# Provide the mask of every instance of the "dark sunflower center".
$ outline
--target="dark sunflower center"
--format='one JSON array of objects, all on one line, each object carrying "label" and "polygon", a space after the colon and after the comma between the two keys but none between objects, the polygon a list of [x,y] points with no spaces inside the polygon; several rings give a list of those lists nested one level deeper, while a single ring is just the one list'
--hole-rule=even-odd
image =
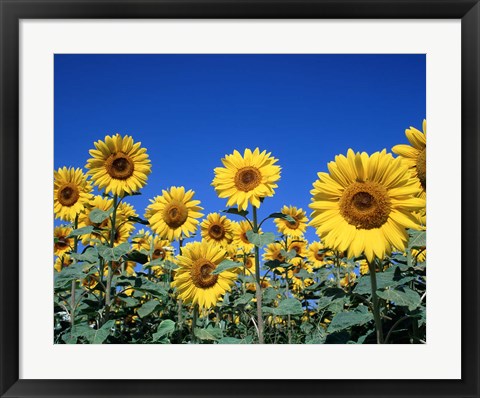
[{"label": "dark sunflower center", "polygon": [[167,225],[171,228],[176,229],[184,224],[188,217],[188,210],[186,206],[181,202],[172,202],[165,207],[164,214],[164,220]]},{"label": "dark sunflower center", "polygon": [[284,262],[285,261],[285,257],[282,255],[280,251],[278,251],[275,255],[275,259],[281,262]]},{"label": "dark sunflower center", "polygon": [[55,243],[55,247],[60,250],[65,249],[70,246],[69,245],[65,237],[60,237],[62,238],[58,238],[57,242]]},{"label": "dark sunflower center", "polygon": [[239,190],[246,192],[251,191],[259,185],[261,181],[261,174],[259,170],[254,167],[249,166],[239,169],[237,172],[234,179],[235,185]]},{"label": "dark sunflower center", "polygon": [[248,269],[252,268],[254,264],[253,260],[251,258],[247,258],[244,265]]},{"label": "dark sunflower center", "polygon": [[215,285],[218,279],[218,275],[211,275],[212,271],[215,269],[215,265],[209,261],[203,258],[196,261],[193,265],[191,269],[191,276],[193,283],[196,287],[204,289],[209,288]]},{"label": "dark sunflower center", "polygon": [[355,182],[346,188],[340,199],[339,204],[340,213],[349,224],[353,225],[358,229],[371,229],[381,227],[388,219],[390,212],[390,201],[388,193],[385,187],[377,183],[371,182]]},{"label": "dark sunflower center", "polygon": [[294,250],[297,254],[301,251],[301,247],[297,245],[292,245],[290,248],[290,250]]},{"label": "dark sunflower center", "polygon": [[426,190],[426,148],[420,152],[420,153],[417,158],[416,166],[417,172],[418,177],[424,190]]},{"label": "dark sunflower center", "polygon": [[315,252],[315,256],[314,256],[316,260],[320,261],[324,261],[325,255],[325,254],[319,251],[316,254]]},{"label": "dark sunflower center", "polygon": [[290,229],[297,229],[299,227],[299,223],[300,224],[298,219],[294,217],[291,217],[295,220],[294,221],[290,221],[286,220],[285,221],[287,225]]},{"label": "dark sunflower center", "polygon": [[246,232],[245,232],[241,234],[241,240],[245,243],[250,243],[246,234]]},{"label": "dark sunflower center", "polygon": [[166,256],[166,251],[162,248],[156,248],[153,253],[152,256],[152,257],[154,260],[157,259],[164,260]]},{"label": "dark sunflower center", "polygon": [[216,240],[220,240],[224,238],[225,236],[225,230],[222,225],[217,224],[213,224],[209,229],[209,233],[210,237]]},{"label": "dark sunflower center", "polygon": [[60,203],[64,206],[71,206],[75,204],[78,200],[80,195],[79,191],[76,185],[72,183],[68,183],[64,185],[58,190],[57,198]]},{"label": "dark sunflower center", "polygon": [[127,179],[133,175],[134,169],[134,164],[132,159],[128,156],[122,152],[118,152],[109,156],[105,162],[105,166],[108,173],[112,178],[123,180]]}]

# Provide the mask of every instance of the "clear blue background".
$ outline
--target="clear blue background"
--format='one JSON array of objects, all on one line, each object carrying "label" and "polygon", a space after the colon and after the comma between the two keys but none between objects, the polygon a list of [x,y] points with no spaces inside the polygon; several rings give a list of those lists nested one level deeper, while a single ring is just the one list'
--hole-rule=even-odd
[{"label": "clear blue background", "polygon": [[[226,200],[218,198],[211,184],[215,167],[221,166],[221,158],[237,149],[242,152],[245,147],[265,149],[278,159],[283,171],[275,197],[266,199],[260,210],[263,216],[280,209],[283,204],[294,205],[309,210],[310,192],[318,171],[326,171],[326,163],[349,148],[370,153],[385,148],[390,151],[393,145],[407,142],[403,131],[411,125],[420,129],[426,114],[426,64],[424,55],[55,55],[55,131],[55,168],[66,166],[83,167],[96,140],[115,133],[128,134],[147,148],[153,165],[148,184],[142,191],[142,195],[128,200],[142,217],[149,198],[161,194],[162,189],[175,185],[193,189],[205,210],[204,214],[225,209]],[[306,237],[316,239],[311,228]]]}]

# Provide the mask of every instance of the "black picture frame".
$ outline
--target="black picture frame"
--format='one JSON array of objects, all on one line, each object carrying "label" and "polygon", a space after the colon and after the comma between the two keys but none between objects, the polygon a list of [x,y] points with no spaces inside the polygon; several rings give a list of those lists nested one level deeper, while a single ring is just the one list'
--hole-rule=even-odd
[{"label": "black picture frame", "polygon": [[[1,295],[0,312],[0,396],[5,397],[178,397],[219,396],[242,397],[361,397],[479,397],[479,297],[478,220],[480,100],[480,6],[477,0],[214,0],[98,0],[43,0],[31,1],[0,0],[1,24],[1,45],[0,212],[1,227],[0,246],[1,265],[0,270]],[[461,182],[462,186],[462,243],[459,251],[462,255],[462,348],[462,380],[176,380],[31,380],[19,379],[19,315],[18,300],[19,278],[18,257],[19,241],[19,20],[24,19],[58,19],[188,18],[311,18],[461,19],[462,52],[461,56],[462,122],[461,126],[462,166]],[[288,377],[288,363],[279,368]],[[277,366],[268,362],[268,357],[264,366]],[[412,366],[422,366],[413,359]]]}]

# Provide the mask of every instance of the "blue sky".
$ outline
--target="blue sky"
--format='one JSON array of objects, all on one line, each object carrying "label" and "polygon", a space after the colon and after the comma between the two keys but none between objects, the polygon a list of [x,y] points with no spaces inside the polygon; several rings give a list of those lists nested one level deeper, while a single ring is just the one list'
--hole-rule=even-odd
[{"label": "blue sky", "polygon": [[[275,196],[266,199],[260,210],[261,217],[278,210],[285,204],[309,209],[311,187],[318,171],[326,171],[327,164],[336,154],[345,153],[348,148],[369,153],[407,142],[403,131],[410,126],[420,127],[426,115],[426,64],[424,55],[128,55],[63,55],[55,55],[54,122],[55,168],[66,166],[84,167],[94,141],[116,133],[131,135],[146,147],[152,162],[152,173],[142,195],[128,200],[142,217],[149,200],[174,184],[194,190],[206,214],[224,209],[227,201],[217,197],[211,183],[214,176],[213,169],[221,165],[221,158],[236,149],[242,152],[245,147],[265,149],[278,159],[283,172]],[[310,229],[306,238],[315,239],[314,231]]]}]

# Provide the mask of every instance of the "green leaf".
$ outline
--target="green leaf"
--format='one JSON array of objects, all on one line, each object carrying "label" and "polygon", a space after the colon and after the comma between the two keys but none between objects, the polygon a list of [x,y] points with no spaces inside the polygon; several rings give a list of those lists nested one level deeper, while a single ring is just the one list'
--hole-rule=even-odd
[{"label": "green leaf", "polygon": [[292,216],[277,212],[269,215],[266,219],[273,218],[280,219],[284,219],[288,221],[290,223],[295,223],[295,219]]},{"label": "green leaf", "polygon": [[210,327],[206,329],[195,328],[194,333],[196,337],[202,340],[211,340],[213,341],[221,339],[223,336],[221,329],[217,328]]},{"label": "green leaf", "polygon": [[113,211],[113,208],[110,209],[106,211],[101,210],[97,208],[95,208],[90,212],[89,217],[92,223],[99,224],[101,223],[108,218]]},{"label": "green leaf", "polygon": [[171,320],[167,319],[168,320],[163,320],[159,325],[157,329],[157,332],[153,334],[153,341],[157,341],[163,337],[163,336],[167,336],[171,334],[175,329],[175,322]]},{"label": "green leaf", "polygon": [[[246,339],[248,338],[243,339],[240,339],[232,337],[223,337],[216,342],[219,344],[249,344],[251,341],[251,339]],[[246,336],[249,337],[251,336]]]},{"label": "green leaf", "polygon": [[137,314],[142,318],[143,318],[149,315],[156,310],[156,309],[159,305],[159,302],[156,300],[151,300],[144,303],[139,309],[138,307]]},{"label": "green leaf", "polygon": [[96,330],[93,330],[93,336],[89,339],[92,344],[101,344],[106,340],[115,324],[115,320],[108,320],[100,329]]},{"label": "green leaf", "polygon": [[410,238],[408,243],[408,247],[409,249],[416,248],[421,248],[426,246],[426,231],[420,231],[410,230],[409,232]]},{"label": "green leaf", "polygon": [[121,301],[123,301],[126,305],[126,307],[136,307],[139,303],[139,301],[132,297],[127,296],[125,297],[119,297]]},{"label": "green leaf", "polygon": [[415,310],[420,304],[421,298],[418,293],[411,289],[407,287],[403,287],[396,289],[389,289],[382,291],[377,289],[377,295],[381,298],[388,301],[392,302],[399,306],[407,306],[410,311]]},{"label": "green leaf", "polygon": [[161,285],[150,281],[142,276],[140,277],[136,277],[135,279],[132,287],[136,290],[149,293],[160,298],[168,295],[168,294],[163,288]]},{"label": "green leaf", "polygon": [[215,275],[219,274],[224,271],[235,268],[243,267],[243,264],[226,259],[225,259],[213,270],[212,274]]},{"label": "green leaf", "polygon": [[246,235],[249,242],[253,243],[254,245],[258,247],[262,247],[274,242],[275,241],[275,237],[274,233],[268,232],[259,234],[252,231],[253,230],[248,230],[247,232],[246,230]]},{"label": "green leaf", "polygon": [[149,225],[149,222],[146,220],[142,219],[139,217],[130,216],[128,217],[128,221],[129,221],[137,223],[144,225]]},{"label": "green leaf", "polygon": [[132,252],[126,254],[125,256],[125,260],[128,261],[133,261],[142,264],[144,264],[148,262],[148,258],[147,255],[144,254],[137,250],[133,250]]},{"label": "green leaf", "polygon": [[247,304],[250,303],[254,296],[254,295],[250,293],[247,293],[242,296],[241,296],[236,300],[235,300],[233,304],[235,307],[238,306],[242,306]]},{"label": "green leaf", "polygon": [[294,298],[288,298],[286,299],[281,301],[276,309],[275,307],[273,313],[280,316],[287,315],[299,315],[303,314],[303,310],[302,305],[300,301]]},{"label": "green leaf", "polygon": [[[384,272],[376,272],[377,288],[382,289],[389,287],[394,287],[405,284],[415,278],[412,276],[402,276],[401,270],[399,266],[393,266]],[[365,275],[358,279],[358,283],[353,292],[359,294],[371,294],[371,286],[370,275]]]},{"label": "green leaf", "polygon": [[98,249],[99,255],[107,261],[117,261],[123,256],[127,254],[130,250],[130,244],[127,242],[125,242],[113,248],[111,248],[105,245],[99,246],[98,245]]},{"label": "green leaf", "polygon": [[244,217],[245,217],[248,215],[248,211],[244,210],[240,210],[237,208],[229,208],[227,209],[222,211],[222,212],[230,214],[238,215]]},{"label": "green leaf", "polygon": [[71,253],[70,256],[78,262],[83,262],[96,263],[98,260],[98,252],[96,248],[94,247],[89,247],[82,253]]},{"label": "green leaf", "polygon": [[361,305],[354,310],[355,311],[337,313],[333,318],[328,328],[328,332],[332,333],[355,326],[360,326],[365,324],[373,320],[373,314],[369,312],[365,306]]},{"label": "green leaf", "polygon": [[282,249],[281,251],[281,255],[285,258],[285,261],[288,261],[296,257],[297,255],[297,254],[296,250],[293,249],[289,251],[288,252]]},{"label": "green leaf", "polygon": [[321,329],[320,329],[311,335],[307,335],[305,342],[305,344],[324,344],[327,336],[325,332]]},{"label": "green leaf", "polygon": [[178,268],[179,268],[177,264],[176,264],[172,262],[173,261],[165,260],[163,265],[163,269],[167,271],[172,271],[177,269]]},{"label": "green leaf", "polygon": [[92,226],[84,226],[86,227],[79,228],[71,232],[68,237],[72,237],[90,234],[93,230],[95,228]]}]

